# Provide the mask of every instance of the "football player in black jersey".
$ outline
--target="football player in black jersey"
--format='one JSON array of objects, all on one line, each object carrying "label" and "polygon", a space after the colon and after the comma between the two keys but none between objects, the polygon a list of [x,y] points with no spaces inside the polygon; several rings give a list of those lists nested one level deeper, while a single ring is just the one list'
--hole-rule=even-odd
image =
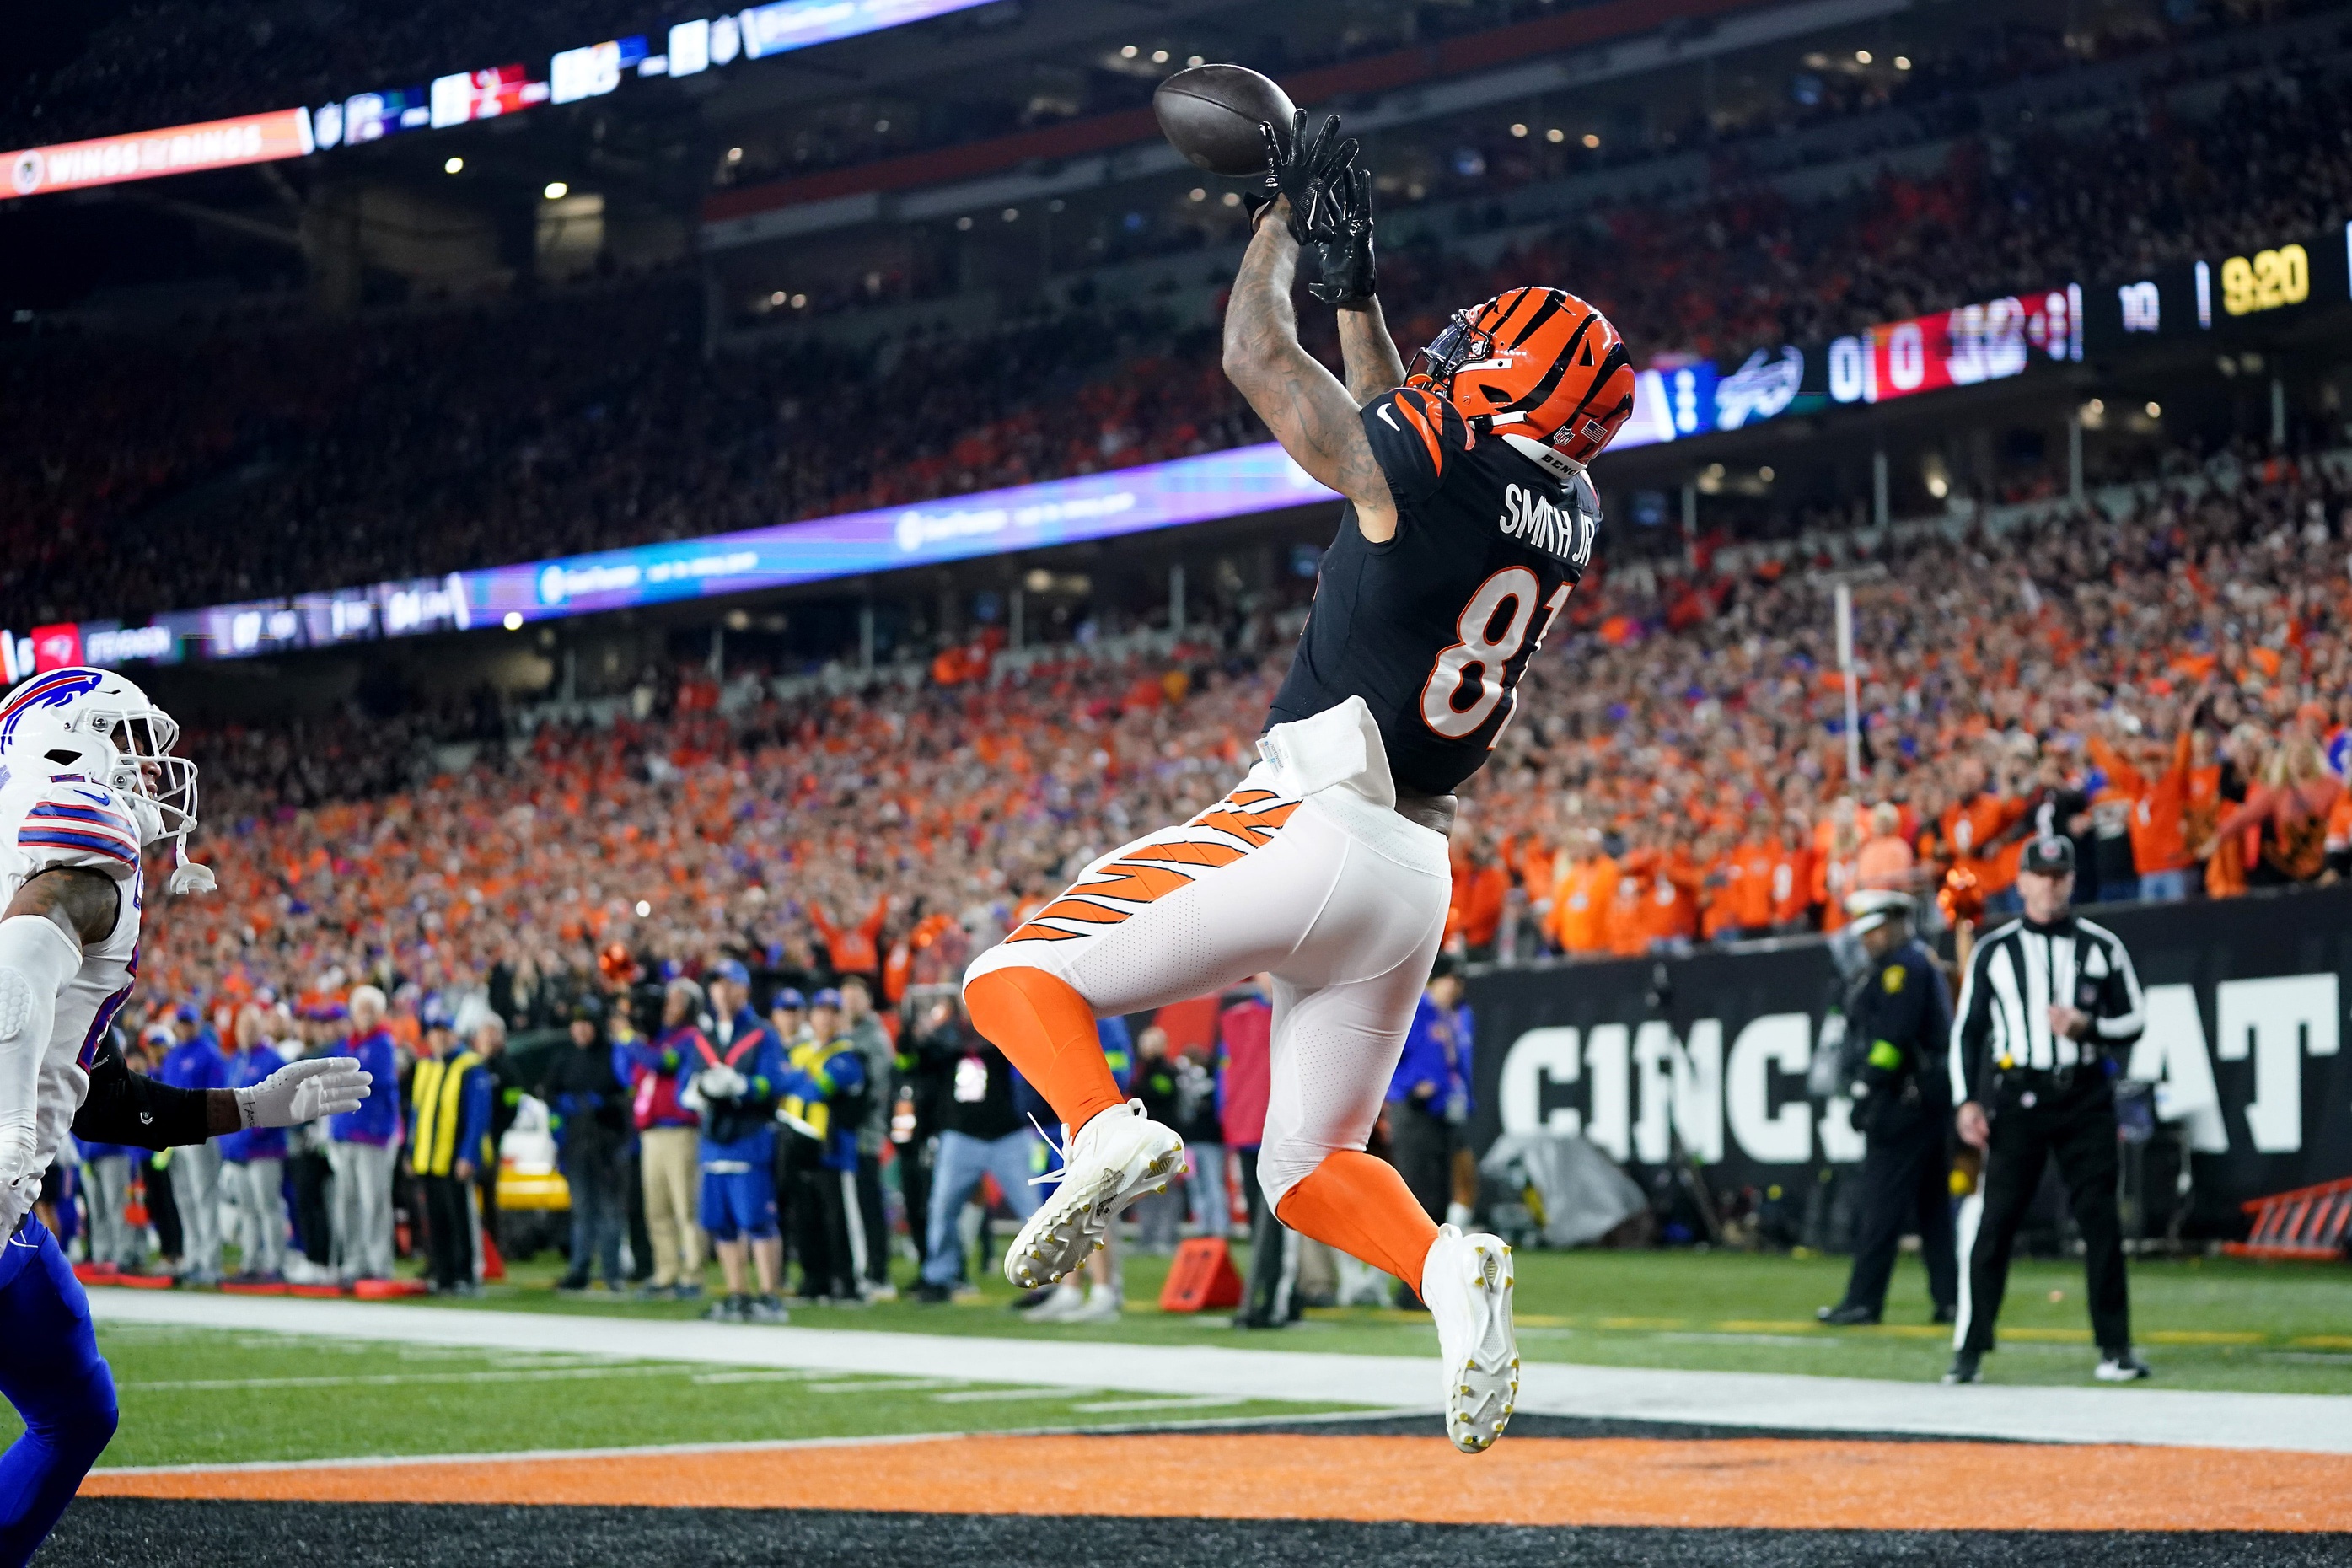
[{"label": "football player in black jersey", "polygon": [[[1128,1203],[1183,1170],[1181,1141],[1122,1097],[1097,1042],[1096,1019],[1196,997],[1261,972],[1272,976],[1271,1093],[1257,1170],[1265,1196],[1286,1225],[1390,1271],[1422,1294],[1440,1331],[1448,1436],[1463,1452],[1480,1453],[1504,1430],[1518,1390],[1508,1248],[1496,1237],[1433,1226],[1392,1168],[1363,1152],[1444,931],[1451,888],[1446,842],[1454,787],[1477,770],[1514,715],[1518,680],[1590,562],[1600,510],[1584,467],[1630,415],[1634,378],[1622,341],[1596,309],[1559,289],[1521,288],[1457,314],[1406,374],[1376,298],[1370,180],[1332,119],[1311,139],[1303,115],[1283,134],[1269,126],[1266,195],[1227,308],[1223,368],[1296,461],[1347,499],[1301,644],[1245,780],[1210,810],[1097,859],[1065,893],[970,966],[964,990],[972,1022],[1051,1101],[1067,1136],[1058,1186],[1026,1224],[1006,1258],[1007,1276],[1024,1288],[1059,1279],[1093,1249]],[[1303,247],[1321,252],[1316,297],[1339,309],[1345,384],[1299,346],[1290,292]]]}]

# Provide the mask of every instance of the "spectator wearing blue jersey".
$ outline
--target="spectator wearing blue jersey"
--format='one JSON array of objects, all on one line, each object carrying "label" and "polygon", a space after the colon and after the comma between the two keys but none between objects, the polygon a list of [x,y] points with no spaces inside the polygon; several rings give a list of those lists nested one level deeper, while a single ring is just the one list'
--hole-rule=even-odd
[{"label": "spectator wearing blue jersey", "polygon": [[[749,1004],[750,974],[742,963],[728,959],[715,965],[708,975],[713,1021],[709,1029],[693,1034],[683,1101],[699,1113],[700,1224],[716,1248],[728,1292],[704,1316],[719,1321],[777,1322],[786,1317],[781,1300],[782,1246],[773,1179],[775,1112],[793,1071],[771,1026]],[[748,1274],[755,1268],[760,1293],[750,1294]]]},{"label": "spectator wearing blue jersey", "polygon": [[[288,1142],[285,1129],[263,1128],[222,1134],[215,1140],[223,1163],[222,1184],[236,1201],[241,1260],[238,1278],[248,1282],[278,1282],[283,1271],[287,1218],[283,1184]],[[250,1004],[240,1010],[235,1023],[236,1049],[226,1060],[224,1088],[239,1089],[258,1085],[285,1064],[268,1033],[268,1015],[263,1007]]]},{"label": "spectator wearing blue jersey", "polygon": [[[332,1180],[333,1267],[342,1283],[391,1279],[394,1266],[393,1179],[401,1125],[400,1095],[388,1092],[373,1094],[356,1110],[327,1119],[327,1152]],[[399,1081],[394,1040],[383,1023],[388,1003],[383,991],[373,985],[354,986],[348,999],[349,1029],[335,1053],[354,1057],[376,1083],[390,1086]]]},{"label": "spectator wearing blue jersey", "polygon": [[[192,1284],[217,1284],[221,1279],[221,1238],[218,1222],[219,1187],[222,1164],[219,1140],[168,1150],[167,1167],[182,1229],[181,1279]],[[226,1054],[195,1004],[183,1002],[173,1018],[175,1042],[166,1053],[157,1077],[172,1088],[197,1090],[228,1088]]]}]

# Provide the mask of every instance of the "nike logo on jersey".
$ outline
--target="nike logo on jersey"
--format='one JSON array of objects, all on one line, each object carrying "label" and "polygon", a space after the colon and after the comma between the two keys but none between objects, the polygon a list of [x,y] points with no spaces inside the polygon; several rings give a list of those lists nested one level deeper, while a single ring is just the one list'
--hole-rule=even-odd
[{"label": "nike logo on jersey", "polygon": [[110,805],[113,803],[110,795],[105,792],[84,789],[77,786],[74,793],[100,805]]},{"label": "nike logo on jersey", "polygon": [[1522,541],[1563,559],[1579,575],[1588,567],[1595,540],[1597,519],[1583,510],[1561,508],[1543,496],[1515,483],[1506,487],[1504,510],[1497,525],[1507,536]]}]

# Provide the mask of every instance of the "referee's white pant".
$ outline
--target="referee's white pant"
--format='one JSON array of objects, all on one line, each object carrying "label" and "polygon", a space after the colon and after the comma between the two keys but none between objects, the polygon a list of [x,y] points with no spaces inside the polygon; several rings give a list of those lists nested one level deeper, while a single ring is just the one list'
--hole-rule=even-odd
[{"label": "referee's white pant", "polygon": [[1452,891],[1446,837],[1399,816],[1383,744],[1366,705],[1356,698],[1319,715],[1274,728],[1261,742],[1262,760],[1230,795],[1186,823],[1150,835],[1098,859],[1058,899],[970,966],[965,984],[998,969],[1032,966],[1065,982],[1101,1016],[1136,1013],[1208,994],[1262,973],[1272,975],[1271,1088],[1258,1173],[1267,1204],[1276,1205],[1330,1152],[1366,1147],[1443,935]]}]

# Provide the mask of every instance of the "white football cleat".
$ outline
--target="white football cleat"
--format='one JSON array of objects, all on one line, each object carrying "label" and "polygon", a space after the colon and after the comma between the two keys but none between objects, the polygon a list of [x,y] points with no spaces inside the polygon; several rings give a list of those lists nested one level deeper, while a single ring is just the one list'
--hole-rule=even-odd
[{"label": "white football cleat", "polygon": [[1047,1177],[1055,1181],[1054,1189],[1023,1227],[1004,1258],[1004,1273],[1010,1283],[1027,1290],[1059,1280],[1099,1246],[1112,1221],[1144,1192],[1160,1188],[1187,1168],[1181,1139],[1171,1130],[1148,1118],[1139,1100],[1094,1116],[1068,1141],[1062,1169]]},{"label": "white football cleat", "polygon": [[1421,1294],[1438,1329],[1445,1373],[1446,1435],[1465,1454],[1481,1453],[1503,1434],[1515,1405],[1520,1376],[1511,1309],[1513,1280],[1510,1247],[1492,1234],[1464,1235],[1454,1225],[1443,1226],[1425,1262]]}]

